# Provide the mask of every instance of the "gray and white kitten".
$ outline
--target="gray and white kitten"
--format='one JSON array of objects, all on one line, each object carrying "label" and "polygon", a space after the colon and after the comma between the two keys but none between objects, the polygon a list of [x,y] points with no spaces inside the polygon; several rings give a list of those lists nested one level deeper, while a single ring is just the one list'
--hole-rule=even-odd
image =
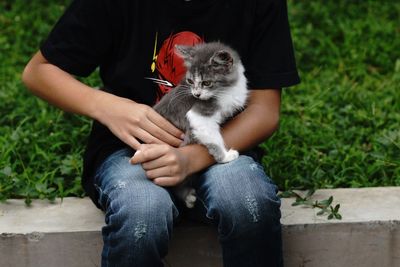
[{"label": "gray and white kitten", "polygon": [[[183,59],[187,70],[185,76],[177,87],[173,89],[162,98],[159,103],[154,106],[155,110],[178,128],[185,132],[184,144],[198,143],[205,146],[218,163],[225,163],[236,159],[239,155],[238,151],[226,148],[220,130],[220,125],[244,108],[248,94],[247,83],[244,73],[244,68],[238,54],[231,48],[219,42],[213,42],[200,44],[193,46],[176,46],[176,51]],[[189,208],[194,206],[195,198],[194,189],[180,188],[178,195],[184,200]]]}]

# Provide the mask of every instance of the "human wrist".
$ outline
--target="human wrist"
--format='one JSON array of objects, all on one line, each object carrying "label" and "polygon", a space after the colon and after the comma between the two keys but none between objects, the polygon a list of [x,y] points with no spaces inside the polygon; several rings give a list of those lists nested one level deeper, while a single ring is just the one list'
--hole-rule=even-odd
[{"label": "human wrist", "polygon": [[188,166],[187,170],[189,175],[199,172],[215,163],[215,162],[214,158],[210,155],[206,147],[203,146],[199,144],[189,144],[191,145],[184,146],[179,148],[184,156],[187,157],[188,161]]},{"label": "human wrist", "polygon": [[114,107],[118,106],[120,102],[128,101],[132,101],[112,94],[98,90],[97,89],[94,93],[93,100],[95,101],[92,101],[93,104],[89,112],[89,117],[100,122],[104,124],[107,124],[108,119],[109,115],[109,111],[113,109],[113,107]]},{"label": "human wrist", "polygon": [[103,118],[105,113],[105,111],[104,111],[107,106],[107,96],[104,92],[97,90],[93,89],[93,101],[92,101],[87,115],[91,118],[98,121],[103,122]]}]

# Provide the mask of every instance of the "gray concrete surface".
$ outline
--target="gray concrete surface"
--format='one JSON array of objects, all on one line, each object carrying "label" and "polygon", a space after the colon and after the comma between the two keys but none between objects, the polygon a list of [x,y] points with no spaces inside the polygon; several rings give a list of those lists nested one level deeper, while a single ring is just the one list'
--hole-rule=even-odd
[{"label": "gray concrete surface", "polygon": [[[293,199],[282,199],[282,217],[285,266],[290,267],[361,267],[400,267],[400,188],[388,187],[383,188],[318,190],[313,198],[322,199],[333,195],[336,202],[341,204],[342,221],[331,221],[316,215],[316,210],[299,207],[292,207]],[[79,267],[100,266],[100,256],[102,244],[100,230],[104,223],[104,214],[96,209],[89,199],[67,198],[52,204],[47,201],[34,200],[32,207],[26,207],[22,200],[12,200],[0,205],[0,267],[40,267],[44,266],[55,267]],[[175,228],[166,265],[175,267],[222,266],[215,228],[198,224],[185,224]]]}]

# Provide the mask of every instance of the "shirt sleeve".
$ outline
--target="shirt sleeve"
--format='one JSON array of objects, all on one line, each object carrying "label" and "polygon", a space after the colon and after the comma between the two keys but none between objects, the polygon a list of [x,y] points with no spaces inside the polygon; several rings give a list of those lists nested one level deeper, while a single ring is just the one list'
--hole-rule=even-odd
[{"label": "shirt sleeve", "polygon": [[252,38],[249,49],[250,53],[248,63],[246,67],[246,75],[249,81],[249,89],[277,89],[294,85],[300,82],[296,66],[288,19],[286,0],[258,0],[256,11],[256,23],[253,29]]},{"label": "shirt sleeve", "polygon": [[95,70],[105,59],[110,47],[112,40],[111,32],[109,22],[113,20],[109,16],[106,5],[105,0],[74,0],[56,24],[40,48],[43,55],[49,62],[57,66],[70,74],[83,77],[87,76]]}]

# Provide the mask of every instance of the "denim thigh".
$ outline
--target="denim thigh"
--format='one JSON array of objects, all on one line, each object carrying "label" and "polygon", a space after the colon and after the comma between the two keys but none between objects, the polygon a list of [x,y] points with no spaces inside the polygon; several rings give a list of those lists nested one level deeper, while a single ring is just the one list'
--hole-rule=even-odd
[{"label": "denim thigh", "polygon": [[170,193],[164,188],[156,185],[146,177],[145,173],[140,165],[132,165],[129,161],[133,153],[131,149],[123,149],[114,153],[105,160],[96,173],[95,185],[99,193],[99,203],[105,212],[105,225],[102,230],[104,245],[102,255],[102,266],[162,266],[162,259],[167,254],[169,241],[171,237],[174,218],[178,217],[178,211],[173,202]]}]

